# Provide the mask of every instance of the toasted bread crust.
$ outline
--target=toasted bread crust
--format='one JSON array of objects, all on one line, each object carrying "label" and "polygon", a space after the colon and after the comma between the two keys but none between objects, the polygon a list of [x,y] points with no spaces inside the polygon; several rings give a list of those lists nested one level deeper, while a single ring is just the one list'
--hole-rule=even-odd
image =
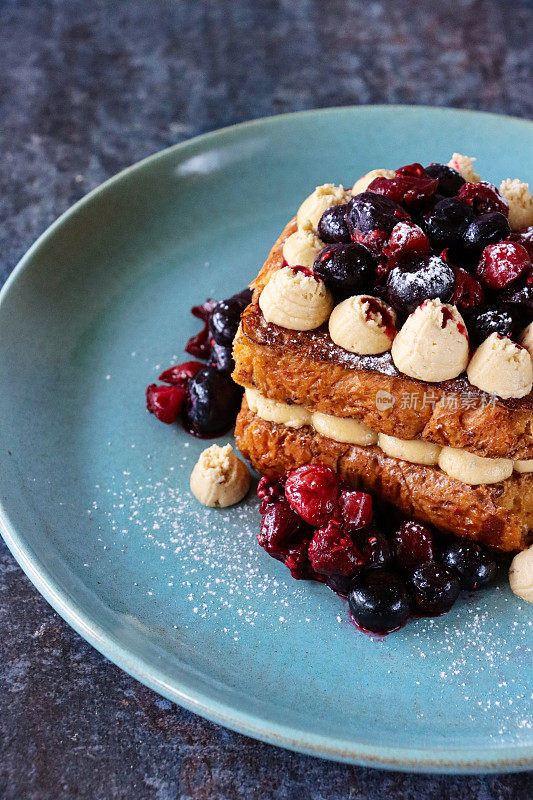
[{"label": "toasted bread crust", "polygon": [[336,470],[352,486],[363,486],[384,500],[395,505],[407,515],[432,524],[439,528],[480,542],[503,551],[512,551],[527,546],[529,529],[533,529],[533,475],[515,475],[501,483],[484,486],[471,486],[452,479],[437,468],[417,465],[387,457],[379,448],[342,444],[317,434],[309,427],[294,430],[265,421],[250,411],[244,399],[238,418],[235,432],[237,445],[243,454],[261,474],[271,477],[280,476],[290,469],[312,462],[325,464]]},{"label": "toasted bread crust", "polygon": [[254,283],[254,297],[242,317],[240,330],[234,344],[236,367],[233,377],[242,386],[254,388],[271,399],[304,405],[310,409],[337,416],[356,418],[375,430],[404,439],[421,438],[442,445],[466,449],[486,457],[502,457],[514,459],[533,459],[533,394],[516,401],[496,399],[471,386],[464,377],[442,383],[430,384],[409,378],[396,370],[389,353],[380,356],[360,357],[332,344],[326,327],[310,332],[290,331],[265,322],[257,304],[258,295],[272,273],[283,265],[282,247],[285,240],[297,227],[293,219],[283,231]]}]

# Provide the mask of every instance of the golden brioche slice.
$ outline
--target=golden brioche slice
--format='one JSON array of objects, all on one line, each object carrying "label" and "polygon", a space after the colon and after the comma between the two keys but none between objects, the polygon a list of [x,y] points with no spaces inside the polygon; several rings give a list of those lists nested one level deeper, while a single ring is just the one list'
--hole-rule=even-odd
[{"label": "golden brioche slice", "polygon": [[403,439],[422,438],[440,445],[469,450],[482,456],[518,460],[533,459],[533,393],[519,399],[502,400],[486,394],[470,384],[465,377],[439,383],[428,383],[410,378],[396,370],[389,352],[376,356],[358,356],[332,343],[326,325],[311,331],[289,330],[266,322],[257,304],[260,293],[272,273],[284,265],[282,250],[284,241],[297,227],[293,219],[279,238],[255,281],[253,301],[244,312],[234,346],[236,367],[232,377],[239,385],[257,389],[263,396],[283,402],[302,404],[309,409],[336,416],[355,418],[377,431]]},{"label": "golden brioche slice", "polygon": [[527,546],[529,533],[533,527],[533,474],[516,475],[500,483],[481,486],[472,486],[451,478],[438,468],[418,465],[388,457],[378,447],[361,447],[337,442],[318,434],[309,426],[293,429],[265,421],[251,412],[245,398],[237,420],[235,435],[238,448],[260,473],[272,478],[282,475],[288,470],[309,463],[320,463],[332,467],[352,486],[366,488],[385,501],[392,503],[407,515],[432,524],[439,528],[480,542],[503,551],[512,551]]}]

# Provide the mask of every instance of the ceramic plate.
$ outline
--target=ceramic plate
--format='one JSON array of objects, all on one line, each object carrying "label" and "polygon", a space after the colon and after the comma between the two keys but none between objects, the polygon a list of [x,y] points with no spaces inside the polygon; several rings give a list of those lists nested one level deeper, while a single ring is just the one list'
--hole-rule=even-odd
[{"label": "ceramic plate", "polygon": [[412,623],[379,642],[357,632],[349,622],[346,605],[322,585],[296,581],[257,545],[258,508],[253,496],[237,508],[222,511],[203,509],[188,493],[189,473],[205,443],[187,436],[179,427],[162,425],[144,410],[144,390],[162,368],[184,359],[183,345],[198,326],[188,309],[209,296],[223,298],[242,288],[256,274],[280,230],[314,186],[328,181],[348,185],[371,168],[449,160],[452,150],[477,155],[479,172],[495,183],[508,176],[533,180],[533,125],[525,121],[475,113],[410,107],[360,107],[311,112],[272,118],[208,134],[155,155],[107,182],[68,211],[32,247],[3,288],[0,305],[0,491],[2,532],[15,557],[43,595],[76,630],[111,660],[162,695],[223,725],[274,744],[346,762],[417,771],[501,771],[532,767],[531,690],[531,609],[512,595],[506,584],[461,600],[447,616]]}]

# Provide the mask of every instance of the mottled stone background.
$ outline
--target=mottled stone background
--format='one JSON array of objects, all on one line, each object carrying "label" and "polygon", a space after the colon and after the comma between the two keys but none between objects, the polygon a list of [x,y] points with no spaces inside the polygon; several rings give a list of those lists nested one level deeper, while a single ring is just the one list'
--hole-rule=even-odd
[{"label": "mottled stone background", "polygon": [[[532,118],[533,106],[533,5],[519,0],[352,0],[218,0],[17,1],[0,0],[0,284],[38,234],[75,200],[120,169],[155,151],[199,133],[255,117],[321,106],[369,103],[417,103],[488,110]],[[125,675],[77,636],[41,599],[2,544],[0,548],[0,797],[4,800],[123,799],[133,800],[214,799],[406,800],[410,799],[517,800],[531,796],[531,776],[451,777],[412,776],[337,765],[279,750],[224,730],[170,704]]]}]

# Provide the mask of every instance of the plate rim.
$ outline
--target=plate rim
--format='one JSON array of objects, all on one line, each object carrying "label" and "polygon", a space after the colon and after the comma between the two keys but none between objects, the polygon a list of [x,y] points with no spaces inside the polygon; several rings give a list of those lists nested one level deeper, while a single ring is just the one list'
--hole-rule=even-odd
[{"label": "plate rim", "polygon": [[[208,694],[189,687],[184,679],[169,683],[156,665],[135,654],[112,633],[105,630],[80,605],[57,586],[54,577],[24,540],[24,534],[18,533],[0,498],[0,532],[14,558],[41,595],[73,629],[103,655],[127,673],[161,695],[196,714],[243,734],[279,747],[340,762],[401,771],[463,774],[524,771],[533,768],[533,745],[504,746],[490,745],[448,749],[445,755],[435,747],[425,749],[396,746],[370,745],[340,740],[336,737],[314,734],[246,712],[240,711]],[[357,114],[361,109],[405,114],[438,112],[442,114],[483,117],[518,122],[531,129],[533,122],[523,118],[466,109],[420,105],[396,104],[364,104],[312,109],[257,118],[204,133],[158,151],[127,167],[94,188],[66,210],[42,233],[21,258],[6,280],[0,292],[0,312],[10,290],[44,242],[72,216],[106,190],[129,175],[175,152],[182,152],[228,135],[257,127],[267,127],[285,119],[316,115],[323,116],[340,112]]]}]

